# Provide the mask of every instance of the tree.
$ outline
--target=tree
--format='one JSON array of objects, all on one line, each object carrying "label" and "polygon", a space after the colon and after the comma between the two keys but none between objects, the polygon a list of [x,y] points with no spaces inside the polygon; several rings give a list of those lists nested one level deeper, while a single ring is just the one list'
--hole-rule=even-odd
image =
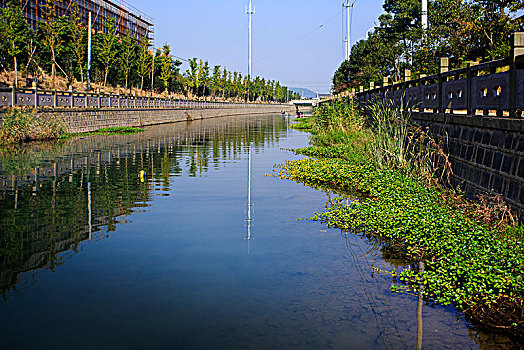
[{"label": "tree", "polygon": [[122,53],[119,59],[120,63],[123,68],[125,77],[125,87],[126,91],[128,90],[129,74],[132,67],[132,64],[135,60],[137,48],[136,39],[132,35],[131,31],[126,29],[126,34],[119,42],[122,46]]},{"label": "tree", "polygon": [[486,49],[483,59],[495,59],[505,57],[509,54],[510,49],[509,40],[509,36],[511,32],[517,30],[518,24],[514,22],[512,16],[519,10],[524,8],[524,0],[474,0],[472,5],[476,10],[479,15],[474,19],[473,24],[481,41]]},{"label": "tree", "polygon": [[189,65],[190,69],[186,71],[186,81],[187,85],[190,89],[192,94],[195,95],[197,90],[199,86],[198,77],[198,59],[196,58],[191,58],[193,59],[189,59]]},{"label": "tree", "polygon": [[25,39],[27,35],[27,24],[20,8],[14,1],[9,1],[6,7],[0,11],[0,15],[2,19],[0,23],[0,28],[2,36],[2,41],[5,46],[7,55],[13,60],[15,73],[15,86],[18,86],[18,67],[17,56],[24,52],[25,52]]},{"label": "tree", "polygon": [[49,50],[51,55],[52,77],[52,87],[55,88],[56,84],[56,78],[57,56],[63,48],[63,41],[61,37],[61,28],[56,12],[56,4],[61,2],[61,0],[56,1],[54,0],[47,0],[45,4],[42,7],[42,14],[45,20],[39,23],[40,27],[43,33],[42,41],[45,47]]},{"label": "tree", "polygon": [[220,91],[221,66],[217,65],[213,67],[213,72],[210,85],[213,98],[217,97],[216,96],[216,93]]},{"label": "tree", "polygon": [[71,43],[80,74],[82,85],[84,81],[83,71],[84,73],[84,67],[86,56],[86,51],[84,43],[87,31],[83,24],[82,20],[82,16],[77,2],[73,2],[72,6],[71,15]]},{"label": "tree", "polygon": [[199,92],[200,88],[201,86],[202,88],[202,95],[206,96],[206,90],[209,84],[209,65],[208,61],[204,61],[200,58],[197,71],[198,79],[197,93]]},{"label": "tree", "polygon": [[150,71],[152,62],[151,57],[151,53],[148,48],[150,44],[150,40],[147,35],[143,35],[140,42],[139,49],[137,65],[137,73],[141,80],[140,90],[143,90],[144,80],[145,77],[148,73]]},{"label": "tree", "polygon": [[98,53],[99,59],[102,63],[104,68],[104,82],[103,86],[106,87],[107,85],[107,79],[110,69],[115,62],[117,52],[116,48],[117,36],[117,26],[116,21],[114,17],[108,17],[104,23],[105,33],[102,33],[102,40],[98,48]]},{"label": "tree", "polygon": [[173,62],[170,47],[166,42],[163,47],[163,52],[161,56],[160,57],[160,68],[161,66],[160,78],[164,83],[164,89],[167,90],[168,88],[168,83],[169,79],[173,76]]}]

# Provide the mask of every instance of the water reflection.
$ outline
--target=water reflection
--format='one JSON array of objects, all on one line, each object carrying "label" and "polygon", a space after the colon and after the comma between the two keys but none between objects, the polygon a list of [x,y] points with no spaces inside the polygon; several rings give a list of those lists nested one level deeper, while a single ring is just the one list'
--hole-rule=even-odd
[{"label": "water reflection", "polygon": [[[5,299],[22,287],[35,282],[37,278],[36,270],[43,269],[54,270],[91,243],[108,237],[108,233],[115,231],[117,225],[127,221],[133,212],[146,210],[155,196],[168,196],[173,186],[172,177],[179,177],[184,173],[189,177],[203,177],[211,168],[215,170],[230,161],[239,160],[246,144],[251,155],[251,147],[263,146],[268,143],[278,142],[285,120],[278,117],[275,121],[268,119],[237,117],[154,127],[142,134],[115,136],[92,136],[53,143],[31,144],[0,152],[0,292]],[[248,204],[248,238],[251,238],[251,197],[249,193]]]},{"label": "water reflection", "polygon": [[248,156],[247,187],[247,199],[246,208],[247,216],[246,220],[247,228],[247,234],[245,238],[247,240],[248,256],[250,253],[250,241],[255,238],[252,235],[251,230],[253,222],[253,204],[251,200],[251,187],[252,165],[252,146],[250,143],[248,150]]}]

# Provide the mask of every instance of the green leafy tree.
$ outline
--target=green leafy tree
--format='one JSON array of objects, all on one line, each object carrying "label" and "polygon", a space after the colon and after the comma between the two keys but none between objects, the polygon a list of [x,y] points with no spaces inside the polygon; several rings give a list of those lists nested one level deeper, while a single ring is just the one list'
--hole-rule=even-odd
[{"label": "green leafy tree", "polygon": [[219,92],[220,91],[221,75],[221,68],[219,65],[215,65],[213,69],[213,71],[210,85],[211,91],[213,98],[215,98],[218,91]]},{"label": "green leafy tree", "polygon": [[84,81],[84,66],[86,58],[86,47],[84,43],[87,31],[82,21],[82,15],[79,8],[78,3],[74,2],[71,6],[71,19],[70,23],[71,27],[71,34],[70,43],[72,46],[76,61],[80,74],[82,85]]},{"label": "green leafy tree", "polygon": [[140,90],[143,90],[144,83],[144,79],[148,74],[151,68],[152,62],[152,54],[149,50],[150,40],[147,35],[143,35],[141,39],[138,51],[137,73],[141,80],[140,85]]},{"label": "green leafy tree", "polygon": [[186,83],[190,90],[193,95],[196,95],[196,92],[199,86],[198,75],[198,59],[196,58],[190,58],[188,64],[189,62],[189,70],[186,71]]},{"label": "green leafy tree", "polygon": [[63,49],[63,40],[61,36],[61,31],[62,27],[59,22],[59,19],[56,12],[56,5],[62,1],[47,0],[45,4],[42,7],[42,13],[44,21],[38,23],[42,31],[42,43],[47,48],[51,55],[51,65],[52,69],[51,73],[52,77],[52,88],[56,88],[56,76],[58,63],[57,62],[57,57]]},{"label": "green leafy tree", "polygon": [[166,42],[163,47],[163,51],[160,57],[160,68],[161,66],[160,78],[164,83],[164,89],[167,90],[169,85],[168,82],[173,75],[173,61],[171,53],[170,47]]},{"label": "green leafy tree", "polygon": [[198,78],[198,82],[197,91],[200,91],[200,88],[202,88],[202,92],[201,94],[205,96],[207,93],[206,91],[209,84],[210,79],[209,78],[209,65],[208,61],[204,61],[200,59],[199,62],[197,72]]},{"label": "green leafy tree", "polygon": [[136,38],[132,34],[130,30],[126,30],[126,34],[119,42],[122,46],[122,51],[121,55],[118,59],[122,67],[125,77],[125,88],[127,92],[129,85],[129,77],[130,71],[133,66],[134,61],[136,60],[136,55],[137,47]]},{"label": "green leafy tree", "polygon": [[102,63],[104,72],[104,81],[103,86],[106,87],[110,68],[113,66],[116,60],[117,51],[116,49],[116,45],[118,38],[116,33],[117,31],[117,26],[116,21],[114,17],[110,17],[105,20],[104,25],[105,32],[102,35],[102,39],[99,45],[98,50],[98,55],[99,59]]},{"label": "green leafy tree", "polygon": [[19,5],[18,5],[13,1],[9,1],[6,7],[0,11],[0,15],[2,19],[0,22],[0,28],[3,47],[5,44],[5,51],[8,57],[10,57],[13,61],[13,65],[15,72],[15,86],[18,86],[18,64],[17,57],[25,51],[25,41],[27,34],[27,24],[24,18]]}]

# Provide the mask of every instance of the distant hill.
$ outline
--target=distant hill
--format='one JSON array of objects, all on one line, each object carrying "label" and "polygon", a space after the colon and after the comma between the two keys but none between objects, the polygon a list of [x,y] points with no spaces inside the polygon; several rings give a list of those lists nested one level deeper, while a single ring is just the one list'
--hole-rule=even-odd
[{"label": "distant hill", "polygon": [[289,89],[294,92],[299,94],[299,95],[309,99],[311,98],[315,98],[317,97],[317,93],[309,89],[305,88],[298,88],[290,87]]}]

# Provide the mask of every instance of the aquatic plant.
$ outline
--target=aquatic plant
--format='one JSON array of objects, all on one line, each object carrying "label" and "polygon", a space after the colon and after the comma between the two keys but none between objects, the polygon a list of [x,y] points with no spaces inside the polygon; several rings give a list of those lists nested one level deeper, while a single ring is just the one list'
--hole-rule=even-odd
[{"label": "aquatic plant", "polygon": [[110,135],[129,134],[133,134],[140,133],[144,131],[144,129],[135,127],[110,127],[106,128],[103,128],[96,131],[84,133],[69,133],[61,135],[58,139],[70,139],[74,137],[84,136],[97,135]]},{"label": "aquatic plant", "polygon": [[313,117],[308,117],[304,118],[296,119],[297,123],[291,124],[289,127],[292,129],[304,131],[312,131],[314,126]]},{"label": "aquatic plant", "polygon": [[427,264],[424,272],[419,272],[416,268],[404,270],[398,274],[404,284],[395,288],[405,291],[417,291],[421,281],[425,286],[424,296],[444,305],[452,303],[460,309],[474,315],[490,325],[510,329],[515,332],[523,332],[524,322],[520,319],[524,292],[523,270],[524,262],[524,243],[514,235],[501,237],[497,229],[482,224],[469,216],[467,211],[460,211],[448,203],[444,189],[425,185],[421,182],[396,170],[379,170],[372,164],[352,164],[346,160],[329,158],[319,159],[310,158],[288,163],[280,170],[279,176],[317,187],[339,187],[346,190],[368,194],[367,199],[347,205],[341,203],[333,206],[325,213],[316,213],[312,219],[323,221],[329,226],[351,231],[361,231],[381,238],[390,246],[404,249],[408,257],[415,261],[423,261]]},{"label": "aquatic plant", "polygon": [[[520,337],[524,336],[523,306],[524,302],[524,246],[522,226],[515,226],[501,201],[469,202],[459,193],[443,186],[434,180],[436,172],[445,170],[447,158],[439,159],[442,151],[429,137],[409,125],[409,115],[389,109],[384,105],[374,105],[368,130],[352,128],[345,144],[329,145],[337,136],[329,135],[340,133],[341,127],[327,128],[319,139],[318,134],[311,136],[315,147],[297,150],[298,153],[313,157],[287,163],[278,167],[278,176],[314,187],[335,189],[343,193],[353,192],[365,195],[349,204],[334,202],[324,213],[315,213],[313,219],[347,231],[360,232],[378,237],[388,246],[401,251],[413,262],[412,268],[394,272],[400,284],[392,285],[394,291],[423,294],[427,300],[445,305],[450,304],[497,330],[503,330]],[[418,262],[424,262],[424,271],[418,269]],[[430,157],[423,152],[434,152]]]}]

